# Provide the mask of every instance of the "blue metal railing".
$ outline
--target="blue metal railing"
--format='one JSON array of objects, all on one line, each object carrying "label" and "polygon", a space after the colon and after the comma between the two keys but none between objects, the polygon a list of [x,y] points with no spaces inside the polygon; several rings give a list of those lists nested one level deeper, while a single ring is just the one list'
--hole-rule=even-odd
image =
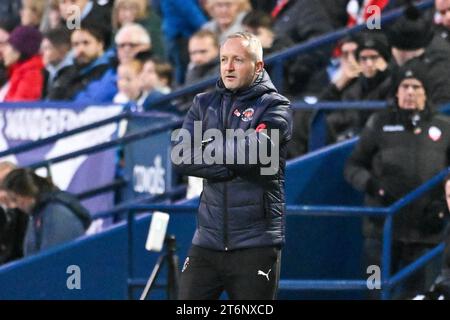
[{"label": "blue metal railing", "polygon": [[132,142],[138,140],[143,139],[151,135],[163,132],[169,129],[172,129],[181,126],[183,120],[178,120],[169,123],[155,126],[149,129],[144,129],[126,136],[93,146],[82,149],[63,155],[50,159],[39,161],[28,166],[31,168],[35,168],[46,167],[52,164],[64,161],[78,156],[92,154],[98,152],[117,146]]},{"label": "blue metal railing", "polygon": [[[428,181],[393,204],[389,207],[382,208],[368,207],[336,206],[287,205],[287,214],[291,215],[312,216],[378,216],[386,218],[383,230],[383,237],[381,287],[381,295],[382,299],[390,299],[392,288],[411,275],[444,250],[444,243],[440,244],[423,255],[414,262],[400,270],[395,275],[391,275],[390,265],[391,261],[392,223],[393,216],[401,209],[415,200],[424,194],[443,180],[450,172],[450,166],[439,173]],[[143,282],[133,278],[133,251],[132,253],[135,224],[134,214],[138,212],[162,211],[172,213],[194,213],[197,209],[199,205],[176,205],[152,204],[150,205],[134,205],[123,208],[123,210],[127,210],[128,245],[129,250],[128,255],[129,280],[128,278],[129,291],[133,287],[142,286]],[[367,280],[340,279],[320,280],[298,280],[286,279],[280,281],[279,289],[284,290],[368,290]]]},{"label": "blue metal railing", "polygon": [[[304,53],[312,51],[322,46],[332,44],[344,37],[359,32],[367,27],[364,23],[350,28],[342,28],[334,32],[317,37],[305,42],[275,53],[264,59],[266,64],[271,65],[279,70],[272,79],[275,85],[281,90],[282,88],[277,85],[283,82],[284,72],[282,65],[286,59],[288,59]],[[217,76],[212,76],[202,81],[177,90],[154,101],[155,105],[166,103],[183,95],[196,93],[214,85],[217,80]],[[387,24],[391,22],[402,15],[405,9],[404,7],[401,7],[382,14],[380,21],[382,25]],[[421,10],[425,10],[433,7],[434,1],[432,0],[425,0],[416,4],[416,7]]]},{"label": "blue metal railing", "polygon": [[98,121],[70,130],[59,133],[52,136],[28,143],[24,143],[0,152],[0,157],[9,156],[7,155],[22,153],[54,142],[60,139],[64,138],[96,128],[115,122],[125,119],[128,119],[131,115],[130,111],[126,111],[115,116],[111,117]]}]

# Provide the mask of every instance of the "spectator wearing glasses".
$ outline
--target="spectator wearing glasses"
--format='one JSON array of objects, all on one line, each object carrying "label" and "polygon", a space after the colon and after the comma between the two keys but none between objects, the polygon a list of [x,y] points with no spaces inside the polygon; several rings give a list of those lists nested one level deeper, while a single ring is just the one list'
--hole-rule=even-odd
[{"label": "spectator wearing glasses", "polygon": [[[387,40],[384,34],[377,32],[367,32],[361,34],[355,38],[357,43],[357,48],[355,52],[355,61],[351,62],[353,73],[346,71],[350,76],[341,76],[337,81],[330,85],[326,91],[321,95],[321,100],[347,101],[364,100],[383,100],[388,99],[391,94],[391,71],[388,67],[388,63],[391,57],[390,50]],[[340,141],[357,136],[364,126],[368,118],[372,114],[372,110],[337,110],[330,112],[327,116],[327,122],[330,132],[331,142]]]},{"label": "spectator wearing glasses", "polygon": [[117,31],[125,25],[131,23],[137,23],[143,26],[148,33],[151,39],[152,52],[157,56],[161,58],[164,57],[164,52],[161,37],[161,19],[155,11],[149,5],[149,0],[115,0],[113,9],[112,20],[113,30]]},{"label": "spectator wearing glasses", "polygon": [[[345,167],[344,175],[347,181],[356,189],[365,193],[365,202],[366,206],[384,207],[390,205],[421,185],[450,165],[450,123],[448,117],[434,113],[430,105],[429,93],[430,87],[428,68],[418,59],[413,59],[402,66],[395,75],[393,88],[396,88],[396,100],[394,106],[374,114],[368,121],[361,134],[360,138]],[[391,269],[394,274],[427,252],[442,240],[447,212],[442,194],[442,189],[438,186],[417,199],[397,213],[393,219]],[[368,216],[363,218],[364,251],[366,266],[381,265],[382,239],[384,220],[379,217]],[[438,271],[433,263],[420,270],[405,282],[400,291],[394,293],[394,298],[406,298],[415,296],[430,286]],[[371,296],[379,294],[372,290]]]},{"label": "spectator wearing glasses", "polygon": [[134,23],[130,23],[123,26],[117,33],[115,37],[115,43],[117,50],[117,58],[119,63],[123,63],[128,62],[134,59],[139,52],[150,51],[152,47],[151,39],[148,33],[140,24]]},{"label": "spectator wearing glasses", "polygon": [[[354,38],[348,37],[342,40],[340,45],[341,51],[341,55],[339,59],[340,65],[334,76],[330,85],[322,94],[324,100],[340,100],[339,93],[345,88],[356,82],[356,80],[360,72],[360,67],[356,58],[356,51],[358,47],[357,41]],[[290,146],[288,149],[288,157],[291,158],[299,156],[308,152],[308,148],[309,126],[311,117],[314,112],[307,110],[296,110],[294,113],[293,139],[289,142]],[[333,141],[332,137],[328,136],[327,141]]]}]

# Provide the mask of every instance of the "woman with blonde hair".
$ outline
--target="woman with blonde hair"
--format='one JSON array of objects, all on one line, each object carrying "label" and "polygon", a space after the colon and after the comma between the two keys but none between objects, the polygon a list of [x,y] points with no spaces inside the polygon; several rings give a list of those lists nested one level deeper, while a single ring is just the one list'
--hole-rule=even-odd
[{"label": "woman with blonde hair", "polygon": [[133,23],[133,22],[141,24],[147,31],[150,34],[152,46],[152,52],[160,57],[164,57],[164,51],[160,35],[161,33],[161,19],[149,6],[147,0],[115,0],[112,15],[112,25],[115,34],[122,26],[128,23]]},{"label": "woman with blonde hair", "polygon": [[39,27],[44,14],[46,8],[47,2],[46,0],[22,0],[22,7],[20,13],[21,25],[26,26]]}]

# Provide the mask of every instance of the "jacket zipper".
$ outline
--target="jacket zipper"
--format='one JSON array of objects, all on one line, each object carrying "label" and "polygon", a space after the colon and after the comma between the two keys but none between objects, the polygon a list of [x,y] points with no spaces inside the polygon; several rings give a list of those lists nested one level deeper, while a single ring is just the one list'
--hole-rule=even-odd
[{"label": "jacket zipper", "polygon": [[224,199],[225,203],[224,212],[224,247],[225,251],[228,251],[228,216],[227,197],[227,182],[225,182]]},{"label": "jacket zipper", "polygon": [[[228,211],[227,202],[228,204],[227,197],[227,182],[225,182],[224,197],[224,215],[223,219],[224,227],[223,229],[224,233],[224,250],[228,252]],[[226,129],[227,125],[228,113],[231,109],[233,102],[233,98],[230,98],[230,100],[227,105],[222,104],[222,109],[220,113],[220,119],[222,126],[222,131],[225,137],[226,137]]]}]

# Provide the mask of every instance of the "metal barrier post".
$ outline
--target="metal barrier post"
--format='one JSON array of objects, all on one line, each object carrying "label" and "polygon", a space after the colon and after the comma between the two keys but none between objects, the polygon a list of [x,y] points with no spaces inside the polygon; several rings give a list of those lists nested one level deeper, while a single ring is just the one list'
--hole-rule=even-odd
[{"label": "metal barrier post", "polygon": [[392,238],[392,225],[393,217],[391,211],[386,218],[385,223],[383,229],[383,242],[381,270],[382,282],[382,287],[381,298],[384,300],[389,300],[391,291],[389,279],[390,281],[391,254]]},{"label": "metal barrier post", "polygon": [[135,210],[131,209],[127,211],[127,220],[128,242],[128,277],[127,281],[128,291],[128,299],[131,300],[133,299],[133,285],[131,284],[131,280],[134,279],[133,274],[134,274],[133,269],[133,248],[134,226],[134,211]]}]

